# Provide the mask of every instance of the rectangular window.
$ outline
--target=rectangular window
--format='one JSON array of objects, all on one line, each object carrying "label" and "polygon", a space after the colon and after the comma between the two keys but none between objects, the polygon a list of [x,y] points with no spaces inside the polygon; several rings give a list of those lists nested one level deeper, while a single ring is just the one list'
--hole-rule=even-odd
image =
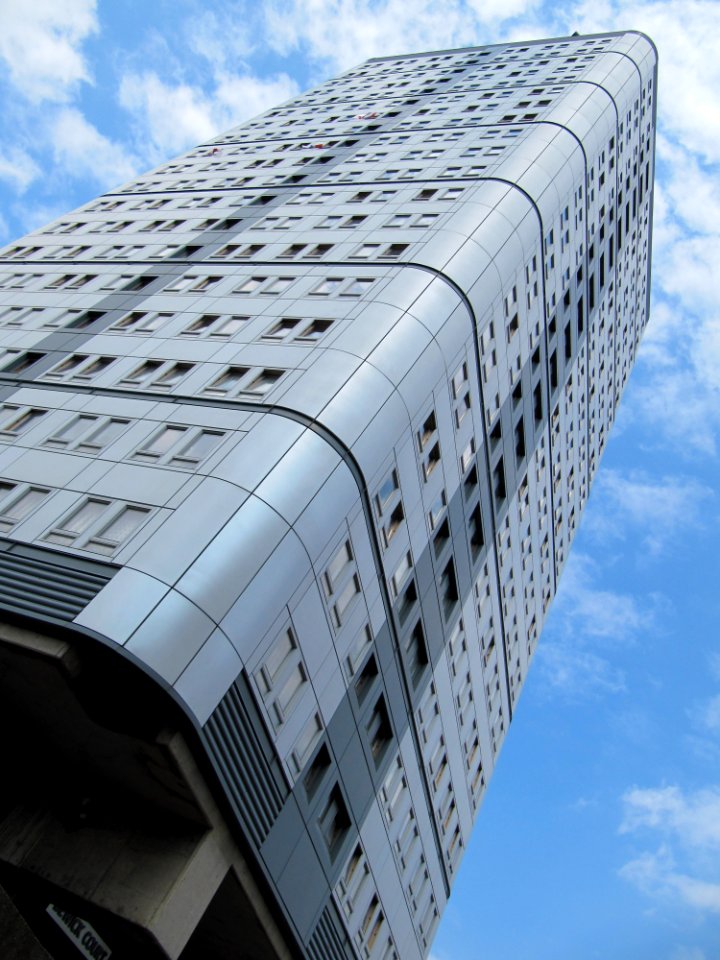
[{"label": "rectangular window", "polygon": [[129,505],[121,508],[119,513],[85,542],[84,549],[107,555],[114,553],[120,546],[130,538],[144,521],[149,513],[149,509]]},{"label": "rectangular window", "polygon": [[393,737],[388,712],[382,694],[375,704],[366,727],[367,734],[373,759],[376,765],[379,765]]},{"label": "rectangular window", "polygon": [[226,394],[237,388],[244,378],[248,373],[250,368],[237,366],[230,366],[215,380],[206,388],[205,392],[210,393]]},{"label": "rectangular window", "polygon": [[8,414],[0,424],[0,433],[14,436],[19,436],[25,432],[46,414],[47,410],[35,408],[25,408],[6,406],[3,409],[3,413]]},{"label": "rectangular window", "polygon": [[23,520],[47,497],[50,491],[44,488],[31,486],[22,488],[15,484],[3,483],[0,486],[0,495],[7,493],[0,503],[0,532],[6,533]]},{"label": "rectangular window", "polygon": [[343,839],[350,827],[350,819],[338,785],[336,784],[331,791],[327,801],[318,819],[318,825],[329,854],[332,860],[337,856]]},{"label": "rectangular window", "polygon": [[79,508],[69,514],[62,523],[48,532],[44,538],[48,542],[87,550],[105,555],[111,555],[133,535],[150,513],[149,508],[125,504],[120,504],[98,498],[88,498]]},{"label": "rectangular window", "polygon": [[243,387],[242,393],[257,396],[262,396],[269,392],[275,384],[282,376],[285,371],[277,369],[264,369],[254,377],[247,386]]}]

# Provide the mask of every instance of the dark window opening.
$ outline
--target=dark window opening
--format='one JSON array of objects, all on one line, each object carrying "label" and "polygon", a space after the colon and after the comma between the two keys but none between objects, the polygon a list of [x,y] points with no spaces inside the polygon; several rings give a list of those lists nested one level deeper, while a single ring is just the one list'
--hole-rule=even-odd
[{"label": "dark window opening", "polygon": [[478,502],[470,515],[469,522],[470,544],[473,561],[477,560],[481,550],[485,543],[482,521],[480,503]]},{"label": "dark window opening", "polygon": [[534,389],[533,395],[534,407],[534,417],[536,426],[543,421],[542,383],[539,380]]},{"label": "dark window opening", "polygon": [[315,793],[331,764],[330,754],[326,744],[322,744],[311,764],[305,777],[303,783],[307,798],[311,799]]},{"label": "dark window opening", "polygon": [[398,617],[401,624],[405,623],[416,604],[418,599],[417,590],[414,577],[406,588],[399,601],[397,611]]},{"label": "dark window opening", "polygon": [[444,615],[446,620],[459,600],[459,596],[454,561],[451,557],[442,572],[440,579],[440,597]]},{"label": "dark window opening", "polygon": [[67,326],[67,328],[80,329],[84,328],[88,326],[106,315],[104,311],[87,311],[72,321]]},{"label": "dark window opening", "polygon": [[374,655],[371,655],[361,670],[355,683],[355,692],[359,703],[363,703],[374,683],[379,673],[376,659]]},{"label": "dark window opening", "polygon": [[332,860],[337,856],[343,839],[350,827],[350,819],[339,786],[336,784],[331,791],[326,804],[318,819],[319,828]]},{"label": "dark window opening", "polygon": [[38,352],[26,352],[15,358],[2,369],[2,373],[8,373],[17,374],[27,369],[34,364],[44,358],[46,354]]},{"label": "dark window opening", "polygon": [[405,645],[407,664],[413,686],[417,686],[429,661],[426,642],[424,632],[421,621],[418,620],[410,634]]},{"label": "dark window opening", "polygon": [[553,351],[550,358],[550,379],[551,389],[554,390],[558,387],[558,373],[557,352]]},{"label": "dark window opening", "polygon": [[377,766],[380,762],[393,738],[392,730],[386,705],[383,697],[381,694],[374,706],[366,728],[370,744],[371,753]]},{"label": "dark window opening", "polygon": [[436,531],[433,541],[435,556],[438,557],[442,552],[450,540],[450,531],[448,519],[446,517]]},{"label": "dark window opening", "polygon": [[464,480],[465,497],[470,497],[477,487],[478,483],[478,474],[475,462]]},{"label": "dark window opening", "polygon": [[526,453],[524,422],[523,418],[521,416],[515,428],[515,451],[517,460],[520,461],[525,457]]}]

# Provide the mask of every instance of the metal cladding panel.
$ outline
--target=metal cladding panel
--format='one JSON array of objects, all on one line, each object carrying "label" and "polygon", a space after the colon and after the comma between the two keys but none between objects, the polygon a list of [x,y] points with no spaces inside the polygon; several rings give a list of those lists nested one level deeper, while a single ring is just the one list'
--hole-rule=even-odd
[{"label": "metal cladding panel", "polygon": [[648,38],[629,32],[372,60],[98,199],[0,252],[0,532],[11,546],[0,552],[0,603],[39,620],[64,620],[105,635],[169,685],[197,725],[236,824],[305,957],[386,960],[426,956],[515,708],[647,319],[656,58]]}]

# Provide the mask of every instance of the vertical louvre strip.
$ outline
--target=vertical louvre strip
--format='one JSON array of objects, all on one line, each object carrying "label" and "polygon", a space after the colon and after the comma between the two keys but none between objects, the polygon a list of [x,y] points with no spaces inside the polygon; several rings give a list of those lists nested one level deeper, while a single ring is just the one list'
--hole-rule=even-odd
[{"label": "vertical louvre strip", "polygon": [[228,796],[239,819],[257,846],[262,844],[282,808],[288,792],[279,775],[273,769],[260,740],[258,720],[254,723],[237,681],[230,689],[207,722],[204,729],[209,751],[215,760]]},{"label": "vertical louvre strip", "polygon": [[316,926],[307,948],[309,960],[356,960],[356,955],[341,921],[334,903],[330,901],[325,907]]}]

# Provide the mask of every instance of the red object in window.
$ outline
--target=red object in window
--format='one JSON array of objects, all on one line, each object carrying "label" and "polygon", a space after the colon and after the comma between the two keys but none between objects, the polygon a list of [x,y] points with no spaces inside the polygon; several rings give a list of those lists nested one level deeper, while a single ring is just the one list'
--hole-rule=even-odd
[{"label": "red object in window", "polygon": [[314,145],[315,149],[323,149],[325,148],[325,144],[323,143],[317,143],[315,144]]}]

